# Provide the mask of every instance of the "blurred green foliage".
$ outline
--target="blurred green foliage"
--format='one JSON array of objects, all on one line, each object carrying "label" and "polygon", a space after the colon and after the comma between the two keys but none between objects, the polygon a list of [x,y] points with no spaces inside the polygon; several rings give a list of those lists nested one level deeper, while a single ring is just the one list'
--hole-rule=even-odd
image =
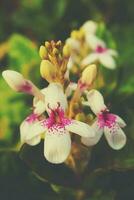
[{"label": "blurred green foliage", "polygon": [[[110,31],[109,36],[107,40],[110,41],[109,46],[115,45],[110,38],[112,34],[116,42],[116,47],[119,52],[118,63],[118,68],[115,73],[105,70],[106,77],[108,82],[112,80],[111,72],[113,73],[115,84],[106,86],[106,102],[111,105],[113,113],[119,114],[127,122],[127,126],[125,130],[128,138],[128,142],[124,149],[118,152],[112,151],[102,139],[98,145],[93,148],[90,162],[83,179],[75,180],[75,175],[69,170],[60,165],[55,167],[43,160],[42,143],[35,148],[26,146],[25,151],[21,150],[20,155],[23,160],[22,162],[15,150],[19,140],[19,125],[22,121],[30,112],[31,98],[11,91],[2,78],[0,76],[0,92],[1,90],[0,105],[0,194],[2,200],[14,199],[37,200],[48,200],[58,200],[62,199],[69,200],[79,199],[92,200],[119,200],[134,199],[134,182],[133,184],[134,175],[134,105],[133,101],[134,97],[134,61],[133,34],[134,30],[133,21],[133,10],[134,4],[133,0],[128,1],[124,0],[59,0],[55,1],[49,0],[24,0],[18,1],[2,0],[0,3],[0,71],[7,69],[11,69],[19,71],[41,88],[46,84],[40,77],[39,70],[40,60],[38,54],[38,47],[46,40],[64,40],[68,37],[71,30],[80,26],[88,19],[105,22]],[[103,32],[104,27],[103,23],[98,34]],[[85,192],[84,196],[80,189]],[[24,160],[27,164],[26,167]]]}]

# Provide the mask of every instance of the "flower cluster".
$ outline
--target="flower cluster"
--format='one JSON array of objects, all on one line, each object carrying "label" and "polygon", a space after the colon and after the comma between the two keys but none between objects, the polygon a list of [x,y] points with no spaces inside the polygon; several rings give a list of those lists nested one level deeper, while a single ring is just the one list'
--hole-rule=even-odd
[{"label": "flower cluster", "polygon": [[[103,41],[96,36],[97,27],[97,23],[90,21],[84,24],[78,31],[73,31],[70,38],[66,42],[64,46],[61,41],[55,42],[54,41],[48,42],[41,46],[39,52],[41,58],[40,71],[42,78],[48,81],[48,87],[39,90],[31,81],[24,78],[23,75],[15,71],[9,70],[4,71],[2,74],[9,86],[14,90],[18,92],[23,92],[33,96],[33,109],[31,114],[24,120],[20,126],[20,130],[21,142],[22,144],[26,143],[33,146],[39,144],[42,138],[44,139],[44,155],[47,160],[52,163],[61,163],[67,160],[71,151],[71,141],[73,138],[73,142],[81,141],[81,144],[88,146],[92,146],[96,144],[102,136],[103,132],[109,144],[112,148],[117,150],[122,148],[126,142],[126,137],[122,129],[126,124],[120,117],[114,114],[110,113],[108,107],[104,104],[104,100],[102,94],[96,90],[92,88],[97,76],[97,68],[96,61],[102,63],[106,68],[115,69],[115,62],[113,58],[116,54],[116,50],[108,49]],[[76,82],[71,81],[70,71],[78,65],[80,68],[79,74],[76,75]],[[85,106],[89,106],[96,117],[92,118],[88,117],[90,113],[85,113],[83,109]],[[79,138],[80,135],[80,140],[75,140],[75,138]],[[74,138],[72,132],[76,134]]]}]

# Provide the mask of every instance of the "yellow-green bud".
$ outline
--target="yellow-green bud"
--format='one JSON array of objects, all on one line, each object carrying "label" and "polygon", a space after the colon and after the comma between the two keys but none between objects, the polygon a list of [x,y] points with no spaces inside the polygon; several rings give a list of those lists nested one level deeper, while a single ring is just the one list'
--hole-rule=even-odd
[{"label": "yellow-green bud", "polygon": [[47,60],[43,60],[41,63],[40,68],[40,72],[42,77],[48,81],[50,83],[51,82],[55,82],[56,80],[57,70],[55,66],[49,61]]},{"label": "yellow-green bud", "polygon": [[97,68],[95,64],[93,64],[88,66],[87,66],[82,73],[82,75],[80,81],[82,84],[87,85],[87,87],[90,86],[91,86],[91,85],[95,79],[97,74]]},{"label": "yellow-green bud", "polygon": [[39,53],[39,54],[41,58],[42,59],[46,58],[47,54],[47,50],[46,50],[45,46],[40,46]]},{"label": "yellow-green bud", "polygon": [[70,55],[70,50],[68,45],[66,43],[63,48],[63,55],[67,57],[71,56]]}]

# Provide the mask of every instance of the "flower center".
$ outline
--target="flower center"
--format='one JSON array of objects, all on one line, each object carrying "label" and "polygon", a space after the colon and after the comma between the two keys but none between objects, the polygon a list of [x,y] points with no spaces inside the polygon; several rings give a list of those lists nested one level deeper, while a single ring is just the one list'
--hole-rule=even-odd
[{"label": "flower center", "polygon": [[103,47],[100,45],[99,44],[96,48],[95,52],[98,53],[103,53],[107,51],[107,48]]},{"label": "flower center", "polygon": [[53,110],[51,110],[50,114],[48,119],[43,121],[43,125],[47,127],[48,129],[53,128],[63,128],[67,125],[71,123],[71,119],[70,121],[69,119],[65,117],[65,113],[64,113],[63,109],[62,109],[59,107]]},{"label": "flower center", "polygon": [[104,128],[104,126],[108,126],[106,127],[111,128],[114,124],[116,120],[116,116],[110,113],[106,110],[102,111],[99,115],[98,113],[98,123],[100,128]]}]

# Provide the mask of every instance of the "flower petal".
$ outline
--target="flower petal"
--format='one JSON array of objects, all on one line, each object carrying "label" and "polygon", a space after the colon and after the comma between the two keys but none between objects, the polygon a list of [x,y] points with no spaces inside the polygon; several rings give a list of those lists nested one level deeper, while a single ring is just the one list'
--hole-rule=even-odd
[{"label": "flower petal", "polygon": [[100,46],[105,47],[106,46],[104,41],[99,38],[93,34],[88,34],[87,36],[86,34],[86,39],[87,43],[91,49],[95,50],[97,46]]},{"label": "flower petal", "polygon": [[[31,145],[35,145],[41,141],[39,139],[41,134],[41,132],[42,134],[45,130],[43,126],[42,126],[40,122],[37,121],[35,122],[30,123],[25,120],[24,120],[21,125],[20,127],[21,143],[25,143],[25,142]],[[36,142],[37,140],[37,143]]]},{"label": "flower petal", "polygon": [[103,133],[103,128],[99,128],[98,123],[97,125],[97,121],[93,123],[92,128],[94,129],[95,133],[95,137],[91,138],[82,137],[81,140],[82,143],[87,146],[92,146],[98,143]]},{"label": "flower petal", "polygon": [[101,112],[99,111],[105,110],[107,108],[105,104],[104,103],[104,99],[100,92],[96,90],[92,89],[94,90],[91,90],[91,91],[87,93],[87,97],[89,105],[92,111],[97,115],[99,113]]},{"label": "flower petal", "polygon": [[97,25],[98,27],[97,23],[91,20],[87,20],[89,21],[85,22],[81,28],[85,33],[86,35],[91,34],[95,34],[95,33],[97,29]]},{"label": "flower petal", "polygon": [[102,53],[104,54],[100,54],[99,59],[101,64],[105,66],[106,68],[111,69],[115,69],[116,68],[116,64],[115,61],[112,56],[111,56],[107,53]]},{"label": "flower petal", "polygon": [[50,83],[48,87],[46,88],[45,93],[45,103],[47,112],[49,112],[51,108],[52,109],[56,109],[59,103],[60,105],[60,106],[64,111],[67,107],[67,99],[63,91],[63,88],[61,84],[57,83]]},{"label": "flower petal", "polygon": [[97,59],[98,61],[98,57],[99,58],[97,53],[91,53],[91,54],[84,58],[81,63],[83,66],[90,64],[96,61]]},{"label": "flower petal", "polygon": [[92,128],[87,124],[83,122],[75,120],[71,120],[71,123],[70,124],[65,126],[65,129],[69,131],[77,134],[84,137],[90,137],[90,138],[95,136],[95,132],[94,132],[93,128]]},{"label": "flower petal", "polygon": [[114,56],[118,56],[118,52],[116,50],[112,49],[108,49],[107,52],[109,55]]},{"label": "flower petal", "polygon": [[70,152],[71,148],[71,139],[69,133],[63,129],[55,129],[51,130],[48,130],[50,131],[46,132],[44,143],[44,155],[47,160],[52,163],[56,164],[64,162],[67,158]]},{"label": "flower petal", "polygon": [[104,127],[104,133],[108,143],[110,146],[111,147],[116,150],[118,150],[122,148],[123,148],[126,143],[126,136],[122,130],[119,126],[120,125],[116,124],[110,128],[108,127]]},{"label": "flower petal", "polygon": [[125,121],[120,117],[118,115],[114,115],[116,116],[116,121],[119,125],[121,128],[125,127],[126,125]]}]

